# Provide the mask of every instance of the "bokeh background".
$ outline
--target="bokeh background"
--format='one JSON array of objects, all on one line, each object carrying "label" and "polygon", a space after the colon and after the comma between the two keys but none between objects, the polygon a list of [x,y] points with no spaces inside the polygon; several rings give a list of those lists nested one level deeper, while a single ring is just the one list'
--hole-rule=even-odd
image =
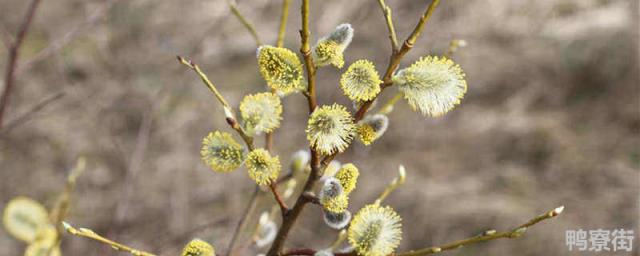
[{"label": "bokeh background", "polygon": [[[443,0],[414,48],[401,63],[404,67],[423,55],[444,53],[451,39],[464,39],[469,44],[453,57],[466,71],[469,88],[462,104],[442,118],[424,118],[401,101],[391,116],[389,131],[369,148],[356,143],[336,160],[358,164],[362,174],[358,188],[351,198],[352,213],[374,198],[396,174],[398,164],[407,166],[409,181],[386,200],[404,217],[404,237],[400,250],[432,246],[472,236],[488,229],[504,230],[519,225],[530,218],[561,205],[567,206],[562,217],[532,227],[522,239],[495,241],[466,247],[442,255],[572,255],[565,245],[565,229],[633,229],[638,233],[640,178],[640,101],[638,61],[638,2],[623,0]],[[230,234],[254,188],[243,169],[227,175],[212,172],[198,159],[201,140],[210,130],[227,130],[221,107],[195,75],[175,60],[175,55],[185,55],[198,62],[232,104],[237,105],[244,94],[266,90],[255,61],[255,43],[222,0],[153,1],[149,0],[61,0],[43,1],[24,46],[7,118],[10,122],[46,98],[57,98],[32,116],[0,132],[0,210],[14,196],[28,196],[51,206],[64,184],[66,175],[79,156],[87,157],[88,169],[78,182],[69,221],[131,245],[165,255],[175,255],[191,237],[201,237],[225,252]],[[351,23],[357,33],[345,56],[347,63],[363,58],[373,60],[381,73],[386,66],[390,50],[385,24],[376,0],[312,1],[312,41],[342,22]],[[305,148],[306,104],[303,96],[286,97],[283,126],[275,133],[275,150],[285,164],[294,151]],[[329,246],[337,234],[323,224],[319,208],[307,206],[287,245],[320,249]],[[282,1],[238,1],[238,7],[255,25],[262,40],[274,44]],[[429,1],[389,0],[400,40],[408,35]],[[341,71],[325,67],[319,71],[318,91],[320,104],[335,102],[351,105],[336,84]],[[62,246],[65,255],[118,255],[107,247],[84,239],[65,235]],[[29,1],[4,0],[0,2],[0,28],[14,34]],[[293,1],[285,46],[298,52],[299,1]],[[21,255],[25,246],[0,229],[0,255]],[[266,194],[257,211],[267,210],[274,201]],[[0,46],[1,67],[4,71],[7,49]],[[248,246],[241,255],[254,255],[261,250]],[[393,87],[381,97],[387,100],[393,93]]]}]

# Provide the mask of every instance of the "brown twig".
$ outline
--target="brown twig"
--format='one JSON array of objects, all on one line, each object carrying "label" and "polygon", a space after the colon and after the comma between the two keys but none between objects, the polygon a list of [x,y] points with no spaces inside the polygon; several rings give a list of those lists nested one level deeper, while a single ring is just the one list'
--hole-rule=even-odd
[{"label": "brown twig", "polygon": [[17,117],[7,122],[2,129],[1,133],[6,133],[27,122],[34,115],[52,103],[61,99],[65,96],[65,91],[61,91],[48,96],[47,96],[24,113]]},{"label": "brown twig", "polygon": [[289,210],[289,209],[284,201],[280,195],[277,190],[277,186],[275,182],[272,182],[269,186],[270,189],[281,210],[282,217],[283,216],[285,216]]},{"label": "brown twig", "polygon": [[118,0],[109,0],[101,6],[95,9],[83,22],[68,30],[66,34],[47,45],[47,47],[41,50],[32,57],[26,60],[16,68],[16,74],[18,76],[35,64],[56,53],[76,38],[83,32],[88,30],[100,20],[117,1]]},{"label": "brown twig", "polygon": [[32,22],[40,2],[40,0],[32,0],[28,7],[28,9],[19,28],[14,41],[9,48],[9,52],[7,62],[5,76],[5,87],[0,99],[0,127],[2,127],[4,114],[9,101],[10,95],[15,84],[15,70],[17,66],[20,49]]}]

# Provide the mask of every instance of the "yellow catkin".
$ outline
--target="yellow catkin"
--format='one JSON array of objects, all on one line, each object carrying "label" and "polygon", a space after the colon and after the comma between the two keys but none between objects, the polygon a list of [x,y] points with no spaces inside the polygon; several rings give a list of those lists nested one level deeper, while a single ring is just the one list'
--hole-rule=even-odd
[{"label": "yellow catkin", "polygon": [[356,251],[358,255],[367,256],[385,256],[393,253],[401,241],[401,218],[392,208],[387,206],[383,207],[377,204],[373,204],[363,207],[352,219],[348,232],[348,240],[350,244]]},{"label": "yellow catkin", "polygon": [[242,146],[235,141],[229,133],[216,131],[208,134],[208,136],[203,139],[201,151],[201,157],[206,164],[212,169],[217,172],[229,172],[234,170],[240,166],[244,158],[244,151]]},{"label": "yellow catkin", "polygon": [[295,53],[288,49],[270,46],[263,46],[258,49],[258,61],[260,72],[263,77],[271,88],[285,94],[291,93],[304,87],[303,68],[302,63]]},{"label": "yellow catkin", "polygon": [[343,188],[345,193],[348,194],[352,192],[356,188],[357,182],[359,175],[359,170],[353,163],[349,163],[342,166],[339,171],[335,174],[334,178],[338,179]]},{"label": "yellow catkin", "polygon": [[334,104],[329,106],[322,106],[317,108],[310,116],[306,132],[307,132],[307,137],[313,148],[317,150],[321,153],[327,155],[337,152],[341,152],[346,149],[353,139],[355,130],[355,125],[351,116],[344,106]]},{"label": "yellow catkin", "polygon": [[193,239],[195,240],[190,241],[183,249],[181,256],[215,256],[215,250],[213,246],[206,242],[202,240],[198,239]]},{"label": "yellow catkin", "polygon": [[367,60],[358,60],[349,66],[346,72],[342,74],[340,81],[340,85],[345,95],[350,99],[354,101],[367,101],[375,98],[381,90],[380,85],[383,81],[379,79],[379,75],[373,63]]},{"label": "yellow catkin", "polygon": [[272,157],[267,150],[263,149],[255,149],[248,154],[246,164],[248,171],[250,177],[259,185],[267,185],[275,181],[278,177],[281,169],[281,165],[278,156]]},{"label": "yellow catkin", "polygon": [[321,205],[322,203],[324,209],[330,212],[335,213],[340,213],[345,211],[348,207],[349,199],[347,195],[348,194],[343,193],[339,195],[334,197],[323,197],[321,200]]}]

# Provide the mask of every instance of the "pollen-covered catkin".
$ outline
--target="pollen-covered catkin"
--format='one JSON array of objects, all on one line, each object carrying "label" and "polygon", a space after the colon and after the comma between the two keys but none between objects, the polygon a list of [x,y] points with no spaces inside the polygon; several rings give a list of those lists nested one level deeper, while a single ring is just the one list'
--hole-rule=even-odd
[{"label": "pollen-covered catkin", "polygon": [[351,116],[344,106],[336,104],[328,106],[321,106],[315,109],[309,118],[308,125],[306,130],[308,139],[314,149],[325,155],[328,155],[337,152],[341,152],[345,150],[354,138],[355,129],[355,125]]},{"label": "pollen-covered catkin", "polygon": [[201,151],[201,156],[204,162],[212,169],[217,172],[229,172],[234,170],[240,166],[244,159],[244,150],[242,146],[235,141],[229,133],[216,131],[210,133],[203,139]]},{"label": "pollen-covered catkin", "polygon": [[460,66],[446,57],[428,56],[419,60],[407,68],[400,70],[392,79],[393,83],[398,86],[399,90],[403,93],[410,106],[424,115],[433,116],[439,116],[444,114],[459,104],[467,89],[467,84],[465,80],[465,75]]}]

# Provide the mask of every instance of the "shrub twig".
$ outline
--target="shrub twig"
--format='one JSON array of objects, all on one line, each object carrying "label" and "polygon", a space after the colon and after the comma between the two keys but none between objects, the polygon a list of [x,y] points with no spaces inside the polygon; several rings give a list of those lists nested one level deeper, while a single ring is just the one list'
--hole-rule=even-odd
[{"label": "shrub twig", "polygon": [[247,18],[242,15],[237,7],[236,1],[234,0],[229,0],[227,1],[232,12],[240,21],[249,32],[254,39],[257,46],[261,46],[262,42],[254,26]]},{"label": "shrub twig", "polygon": [[19,52],[29,29],[41,0],[32,0],[29,5],[26,13],[21,24],[20,25],[14,41],[10,44],[5,73],[5,86],[1,96],[0,97],[0,127],[2,127],[5,111],[9,101],[11,93],[15,84],[15,73],[17,66],[19,56]]},{"label": "shrub twig", "polygon": [[89,229],[84,228],[80,228],[76,229],[69,224],[63,221],[63,225],[66,231],[71,234],[76,236],[83,237],[95,240],[106,244],[110,246],[114,249],[118,251],[122,251],[127,252],[134,256],[157,256],[151,253],[139,250],[133,248],[119,243],[106,238],[100,235]]},{"label": "shrub twig", "polygon": [[[523,235],[528,228],[542,221],[553,218],[561,214],[564,210],[564,206],[561,206],[531,219],[525,223],[514,228],[508,231],[498,232],[495,230],[488,230],[477,236],[453,242],[440,246],[429,247],[427,248],[400,253],[391,254],[388,256],[420,256],[438,253],[447,250],[454,250],[470,244],[503,238],[517,238]],[[313,255],[317,252],[313,249],[303,248],[301,249],[291,249],[283,255]],[[334,253],[335,256],[355,256],[358,254],[354,251],[346,253]]]}]

